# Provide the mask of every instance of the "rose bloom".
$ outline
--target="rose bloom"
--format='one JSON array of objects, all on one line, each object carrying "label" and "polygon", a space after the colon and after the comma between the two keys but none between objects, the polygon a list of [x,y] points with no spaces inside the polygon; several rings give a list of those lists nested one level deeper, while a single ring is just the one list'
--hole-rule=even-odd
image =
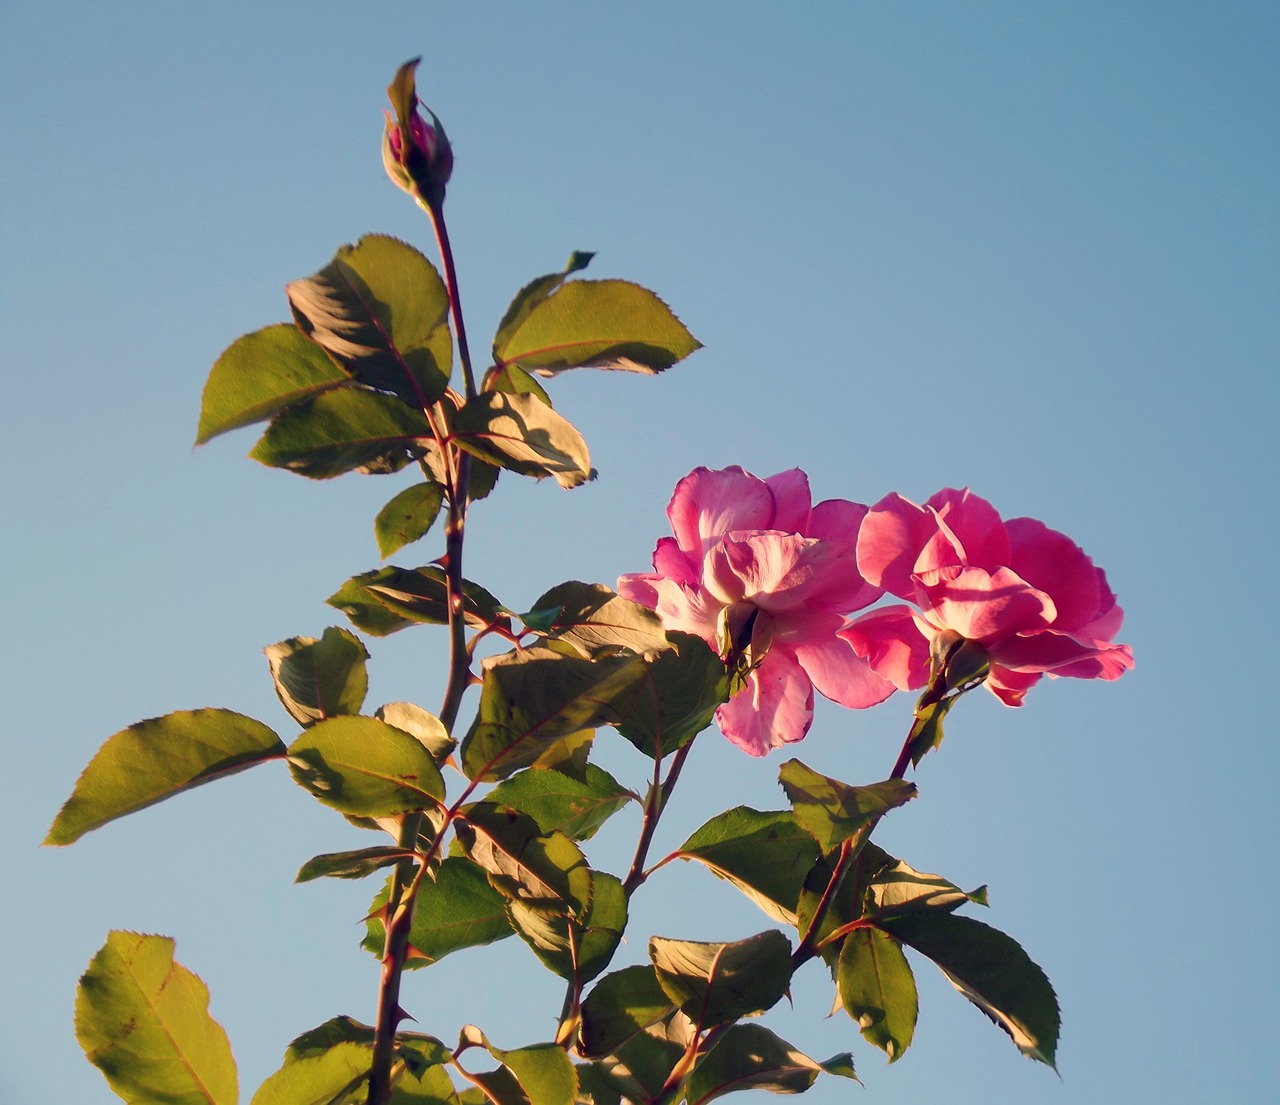
[{"label": "rose bloom", "polygon": [[839,634],[880,674],[902,690],[923,687],[930,679],[930,644],[941,633],[950,631],[980,646],[991,664],[984,684],[1009,706],[1020,706],[1027,691],[1044,675],[1115,679],[1134,666],[1131,648],[1112,642],[1122,623],[1122,613],[1101,569],[1069,538],[1028,517],[1003,521],[990,503],[967,490],[942,489],[921,507],[893,493],[871,508],[861,526],[857,547],[858,567],[867,580],[917,607],[893,606],[860,617]]},{"label": "rose bloom", "polygon": [[679,482],[667,510],[674,536],[660,539],[653,555],[654,573],[624,575],[618,579],[618,594],[657,611],[667,629],[698,635],[719,652],[736,674],[733,697],[716,711],[717,722],[727,738],[751,754],[761,756],[781,745],[803,739],[812,722],[814,689],[846,707],[864,708],[884,700],[895,689],[838,633],[847,622],[845,615],[873,603],[883,592],[863,579],[856,566],[856,539],[867,507],[836,498],[812,506],[807,476],[796,468],[764,480],[734,466],[720,471],[698,468]]}]

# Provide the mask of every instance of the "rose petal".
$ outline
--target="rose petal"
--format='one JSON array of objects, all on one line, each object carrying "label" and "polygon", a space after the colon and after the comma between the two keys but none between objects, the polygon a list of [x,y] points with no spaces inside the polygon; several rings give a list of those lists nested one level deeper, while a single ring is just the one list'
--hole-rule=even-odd
[{"label": "rose petal", "polygon": [[924,635],[909,607],[898,605],[876,610],[863,615],[841,629],[837,635],[850,643],[858,655],[865,658],[873,671],[901,690],[919,689],[928,683],[930,668],[930,638]]},{"label": "rose petal", "polygon": [[959,490],[948,488],[938,492],[927,501],[926,506],[936,511],[940,519],[960,543],[963,563],[993,569],[1010,564],[1010,542],[999,514],[989,502],[967,489]]},{"label": "rose petal", "polygon": [[1054,622],[1055,608],[1050,597],[1034,588],[1010,569],[1002,568],[990,573],[981,568],[965,568],[949,581],[930,588],[921,588],[922,596],[928,599],[920,605],[930,619],[968,638],[992,648],[1000,641],[1017,633],[1044,628]]},{"label": "rose petal", "polygon": [[678,483],[667,511],[679,548],[698,562],[702,561],[707,548],[722,536],[734,530],[771,528],[774,511],[774,496],[764,481],[738,467],[715,471],[700,466]]},{"label": "rose petal", "polygon": [[1038,673],[1026,673],[1012,671],[994,663],[984,685],[1005,704],[1011,707],[1018,707],[1022,705],[1026,693],[1042,676]]},{"label": "rose petal", "polygon": [[774,505],[773,515],[769,522],[748,528],[774,529],[785,532],[807,534],[809,525],[811,509],[811,494],[807,476],[801,469],[795,468],[770,477],[764,480],[773,497]]},{"label": "rose petal", "polygon": [[1031,584],[1052,597],[1057,611],[1053,627],[1070,632],[1090,623],[1098,614],[1102,598],[1102,581],[1091,559],[1068,537],[1031,518],[1017,518],[1005,523],[1011,545],[1010,567]]},{"label": "rose petal", "polygon": [[860,574],[871,584],[905,599],[914,599],[915,584],[912,575],[920,549],[931,533],[936,531],[936,522],[924,509],[892,492],[869,509],[861,524],[857,541],[857,562]]},{"label": "rose petal", "polygon": [[865,658],[858,655],[850,641],[838,636],[828,634],[810,640],[798,642],[793,646],[797,659],[817,690],[826,697],[847,708],[861,709],[876,705],[890,696],[895,688],[892,682],[873,671]]},{"label": "rose petal", "polygon": [[765,756],[771,749],[803,739],[811,724],[813,712],[813,686],[791,651],[782,645],[776,645],[766,655],[763,661],[749,676],[745,687],[727,703],[716,709],[716,719],[723,733],[731,742],[754,756]]}]

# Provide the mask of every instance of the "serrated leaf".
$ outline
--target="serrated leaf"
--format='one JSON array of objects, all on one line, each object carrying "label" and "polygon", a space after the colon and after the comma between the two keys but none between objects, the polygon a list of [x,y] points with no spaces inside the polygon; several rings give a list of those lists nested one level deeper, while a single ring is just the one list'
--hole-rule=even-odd
[{"label": "serrated leaf", "polygon": [[512,363],[545,376],[570,368],[592,367],[631,371],[650,374],[663,371],[701,346],[659,297],[639,285],[618,280],[568,282],[533,306],[526,316],[494,347],[495,359],[500,363]]},{"label": "serrated leaf", "polygon": [[670,647],[661,619],[651,610],[621,597],[604,585],[569,581],[553,588],[541,596],[534,605],[534,613],[521,617],[526,625],[540,632],[571,644],[584,656],[589,658],[620,649],[628,649],[637,653],[655,652]]},{"label": "serrated leaf", "polygon": [[[510,936],[512,932],[506,913],[506,899],[493,888],[484,870],[466,857],[457,856],[444,859],[431,880],[424,882],[417,901],[409,941],[419,954],[406,961],[405,968],[412,969],[428,966],[450,953],[464,948],[485,945]],[[376,956],[381,956],[384,944],[383,926],[375,916],[389,898],[385,886],[372,905],[362,946]]]},{"label": "serrated leaf", "polygon": [[726,1093],[754,1089],[784,1094],[800,1093],[808,1090],[821,1073],[837,1071],[852,1078],[852,1058],[846,1054],[821,1065],[761,1025],[741,1024],[727,1028],[708,1054],[700,1060],[685,1085],[684,1094],[687,1105],[700,1105]]},{"label": "serrated leaf", "polygon": [[[314,1058],[341,1044],[353,1043],[371,1050],[375,1040],[375,1028],[341,1014],[294,1038],[285,1050],[284,1066],[309,1058]],[[398,1032],[395,1037],[396,1055],[407,1067],[420,1072],[431,1066],[450,1062],[452,1055],[450,1049],[435,1037],[420,1033]]]},{"label": "serrated leaf", "polygon": [[1011,1038],[1020,1051],[1029,1057],[1053,1066],[1060,1025],[1056,996],[1045,974],[1012,938],[980,922],[939,910],[910,912],[879,923],[887,932],[933,961],[955,987]]},{"label": "serrated leaf", "polygon": [[486,373],[481,390],[511,394],[532,395],[549,406],[554,406],[550,397],[539,381],[529,373],[515,365],[492,366]]},{"label": "serrated leaf", "polygon": [[78,984],[75,1019],[76,1037],[89,1060],[102,1071],[112,1089],[130,1105],[235,1105],[238,1098],[238,1078],[226,1032],[208,1015],[208,990],[200,978],[173,960],[173,939],[113,930]]},{"label": "serrated leaf", "polygon": [[[468,1025],[461,1031],[460,1046],[482,1046],[499,1061],[516,1082],[519,1090],[531,1105],[573,1105],[578,1085],[573,1063],[563,1049],[553,1043],[537,1044],[511,1050],[496,1048],[478,1028]],[[487,1090],[497,1093],[495,1099],[504,1102],[511,1100],[511,1087],[502,1085],[501,1079],[491,1085],[487,1080],[488,1076],[479,1076]]]},{"label": "serrated leaf", "polygon": [[458,840],[467,856],[485,870],[493,887],[509,899],[523,901],[535,907],[571,912],[580,918],[590,906],[592,874],[580,849],[563,833],[542,834],[532,818],[509,808],[486,802],[477,802],[465,807],[454,823]]},{"label": "serrated leaf", "polygon": [[327,718],[359,713],[367,690],[367,661],[369,654],[359,639],[346,630],[332,627],[325,630],[322,638],[297,637],[269,646],[264,650],[277,695],[287,711],[300,725],[307,727]]},{"label": "serrated leaf", "polygon": [[403,858],[411,857],[414,853],[392,846],[380,846],[357,850],[323,854],[314,857],[301,866],[294,882],[301,883],[324,877],[351,879],[362,878]]},{"label": "serrated leaf", "polygon": [[637,656],[620,656],[589,660],[561,655],[546,648],[528,648],[485,660],[482,693],[477,717],[461,746],[462,767],[470,779],[487,781],[501,779],[534,762],[543,751],[562,738],[583,729],[618,723],[630,707],[631,691],[645,674],[645,661]]},{"label": "serrated leaf", "polygon": [[512,926],[548,969],[579,986],[597,976],[607,966],[623,936],[627,921],[627,897],[620,881],[608,872],[593,871],[591,901],[584,918],[535,908],[517,899],[509,903],[508,914]]},{"label": "serrated leaf", "polygon": [[914,784],[896,778],[865,786],[851,786],[813,771],[797,759],[791,759],[780,767],[780,783],[792,803],[797,818],[813,835],[824,851],[828,851],[892,809],[903,805],[915,797],[917,790]]},{"label": "serrated leaf", "polygon": [[320,801],[346,814],[364,817],[385,817],[412,810],[436,808],[443,800],[445,791],[439,768],[421,743],[405,732],[370,717],[338,717],[321,722],[305,731],[288,750],[289,766],[294,779]]},{"label": "serrated leaf", "polygon": [[858,1024],[864,1038],[885,1052],[891,1063],[900,1058],[912,1041],[918,1013],[918,1000],[914,977],[897,941],[882,931],[871,928],[859,928],[850,933],[843,942],[838,962],[837,983],[840,1000],[846,1012]]},{"label": "serrated leaf", "polygon": [[439,399],[448,385],[453,350],[446,322],[449,306],[448,292],[436,269],[424,255],[405,243],[384,235],[369,235],[339,249],[332,261],[315,275],[289,283],[285,289],[299,326],[307,336],[331,353],[352,377],[371,387],[393,393],[415,408],[426,409]]},{"label": "serrated leaf", "polygon": [[796,924],[796,908],[806,875],[820,855],[818,845],[790,811],[759,812],[743,805],[715,816],[695,832],[676,853],[682,858],[697,860],[738,887],[771,917],[789,924]]},{"label": "serrated leaf", "polygon": [[439,513],[443,500],[443,488],[435,483],[419,483],[406,488],[391,499],[379,512],[375,519],[374,528],[380,554],[384,559],[406,545],[418,540],[429,531]]},{"label": "serrated leaf", "polygon": [[790,941],[780,931],[770,930],[742,940],[731,942],[699,942],[675,940],[654,936],[649,940],[649,954],[662,989],[700,1029],[731,1022],[769,1009],[787,992],[792,973]]},{"label": "serrated leaf", "polygon": [[399,470],[420,452],[433,431],[423,415],[394,396],[357,388],[344,388],[320,394],[312,400],[293,407],[276,417],[248,456],[267,466],[284,469],[312,479],[329,479],[354,470],[379,475]]},{"label": "serrated leaf", "polygon": [[438,765],[442,766],[456,746],[456,742],[451,736],[441,720],[430,712],[414,704],[405,702],[396,702],[383,705],[373,714],[376,718],[409,734],[419,741]]},{"label": "serrated leaf", "polygon": [[610,1085],[595,1063],[579,1063],[576,1067],[579,1082],[578,1105],[623,1105],[620,1093]]},{"label": "serrated leaf", "polygon": [[552,475],[560,486],[567,488],[579,486],[593,476],[587,446],[579,431],[552,408],[535,396],[494,392],[485,392],[468,400],[453,420],[452,433],[454,443],[484,461],[499,467],[539,479]]},{"label": "serrated leaf", "polygon": [[59,812],[43,843],[64,846],[110,821],[159,802],[181,792],[286,754],[284,745],[269,726],[224,708],[178,712],[134,724],[109,738],[80,775],[72,794]]},{"label": "serrated leaf", "polygon": [[582,1007],[582,1021],[579,1033],[579,1050],[586,1058],[597,1058],[616,1051],[628,1040],[648,1027],[662,1021],[675,1010],[675,1004],[662,987],[652,966],[646,964],[622,968],[603,977],[586,997]]},{"label": "serrated leaf", "polygon": [[570,275],[586,268],[595,255],[593,252],[575,251],[570,257],[565,267],[561,272],[544,275],[529,282],[515,296],[501,320],[493,345],[495,361],[503,361],[498,351],[506,345],[517,328],[527,319],[530,312],[561,286]]},{"label": "serrated leaf", "polygon": [[908,747],[912,765],[917,766],[926,754],[940,746],[944,736],[943,722],[950,709],[958,699],[959,695],[951,695],[924,707],[917,706],[912,727],[908,734]]},{"label": "serrated leaf", "polygon": [[[448,585],[443,570],[433,565],[415,569],[388,566],[352,577],[325,602],[346,614],[357,628],[374,636],[386,636],[415,624],[447,624]],[[495,624],[509,627],[509,616],[494,596],[477,584],[463,580],[463,614],[468,624],[478,628],[485,628]]]},{"label": "serrated leaf", "polygon": [[643,678],[629,707],[616,726],[620,734],[646,755],[660,759],[681,748],[712,723],[716,708],[729,699],[729,678],[724,663],[701,639],[684,633],[668,632],[670,647],[648,660]]},{"label": "serrated leaf", "polygon": [[590,839],[605,821],[629,802],[639,800],[636,795],[622,787],[612,775],[593,764],[586,764],[583,779],[555,770],[532,769],[521,771],[495,786],[486,797],[488,801],[513,807],[532,817],[543,833],[558,830],[578,841]]},{"label": "serrated leaf", "polygon": [[288,1063],[269,1077],[252,1097],[251,1105],[362,1105],[367,1095],[367,1080],[371,1065],[371,1048],[353,1042],[341,1042],[325,1050],[310,1054]]},{"label": "serrated leaf", "polygon": [[349,377],[313,342],[294,325],[282,323],[245,335],[232,344],[215,362],[204,387],[196,444],[203,444],[220,434],[270,418],[293,405],[299,404],[329,390],[349,384]]},{"label": "serrated leaf", "polygon": [[986,904],[985,886],[969,894],[939,875],[917,871],[904,862],[886,856],[886,861],[867,882],[866,908],[869,915],[889,917],[921,909],[941,909],[949,912],[968,902]]},{"label": "serrated leaf", "polygon": [[631,1037],[614,1051],[598,1059],[595,1066],[602,1080],[628,1101],[641,1102],[659,1100],[664,1087],[695,1042],[695,1028],[689,1018],[676,1008],[658,1022],[651,1025]]}]

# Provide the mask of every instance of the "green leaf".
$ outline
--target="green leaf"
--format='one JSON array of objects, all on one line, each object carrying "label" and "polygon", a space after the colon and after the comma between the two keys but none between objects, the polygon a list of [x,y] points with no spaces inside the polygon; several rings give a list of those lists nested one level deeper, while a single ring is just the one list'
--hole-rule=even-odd
[{"label": "green leaf", "polygon": [[455,443],[483,461],[537,479],[552,475],[560,486],[570,488],[581,485],[593,476],[587,446],[579,431],[552,408],[533,395],[486,392],[468,400],[453,420],[452,432]]},{"label": "green leaf", "polygon": [[587,1058],[598,1058],[614,1052],[643,1030],[664,1020],[675,1010],[675,1004],[662,987],[652,966],[647,964],[627,967],[604,976],[587,996],[582,1005],[582,1020],[579,1036],[579,1050]]},{"label": "green leaf", "polygon": [[[385,636],[415,624],[447,624],[448,589],[445,574],[438,566],[409,569],[387,566],[351,578],[326,602],[347,615],[359,629],[376,636]],[[494,596],[477,584],[463,580],[463,609],[465,621],[474,627],[485,628],[495,625],[510,628],[509,615]]]},{"label": "green leaf", "polygon": [[649,955],[663,990],[700,1029],[731,1022],[769,1009],[787,992],[792,972],[790,941],[780,931],[770,930],[742,940],[728,943],[710,943],[674,940],[653,936],[649,943]]},{"label": "green leaf", "polygon": [[918,1010],[917,990],[911,970],[897,940],[873,927],[853,930],[844,940],[838,961],[837,982],[841,1003],[850,1017],[858,1023],[863,1037],[886,1053],[891,1063],[900,1058],[912,1041]]},{"label": "green leaf", "polygon": [[917,871],[904,862],[885,855],[886,862],[867,881],[866,909],[868,914],[879,917],[890,917],[922,909],[941,909],[949,912],[968,902],[986,905],[986,887],[967,893],[954,884],[938,875]]},{"label": "green leaf", "polygon": [[[341,1014],[296,1037],[286,1048],[284,1066],[306,1059],[316,1057],[343,1043],[354,1043],[371,1050],[375,1040],[375,1028]],[[450,1062],[452,1058],[451,1050],[436,1038],[425,1034],[409,1032],[398,1032],[395,1038],[397,1060],[414,1071],[422,1072],[430,1067]]]},{"label": "green leaf", "polygon": [[603,1081],[628,1101],[641,1102],[660,1100],[664,1087],[696,1042],[695,1028],[687,1016],[676,1008],[661,1020],[633,1036],[612,1053],[597,1059],[596,1068]]},{"label": "green leaf", "polygon": [[465,807],[454,824],[458,840],[466,855],[486,871],[490,882],[504,897],[554,911],[568,911],[579,917],[585,915],[591,900],[592,874],[580,849],[563,833],[542,834],[533,819],[512,809],[485,802],[478,802]]},{"label": "green leaf", "polygon": [[494,345],[495,359],[500,363],[511,363],[546,376],[565,369],[585,367],[625,370],[650,374],[660,372],[701,347],[661,299],[643,287],[619,280],[570,282],[540,301]]},{"label": "green leaf", "polygon": [[150,806],[178,793],[285,754],[284,744],[267,725],[225,709],[203,709],[175,713],[135,724],[109,738],[80,775],[72,794],[59,812],[43,843],[55,845],[69,844],[111,820]]},{"label": "green leaf", "polygon": [[570,581],[554,587],[538,599],[531,614],[520,616],[527,626],[572,645],[585,657],[590,658],[620,649],[641,653],[663,650],[670,647],[660,618],[652,610],[623,598],[603,585]]},{"label": "green leaf", "polygon": [[174,941],[169,938],[113,930],[79,982],[75,1018],[76,1037],[89,1060],[102,1071],[114,1092],[131,1105],[235,1105],[238,1097],[237,1071],[225,1031],[208,1015],[208,990],[200,978],[173,960]]},{"label": "green leaf", "polygon": [[539,382],[529,373],[515,365],[502,365],[490,368],[486,373],[481,390],[511,394],[532,395],[549,406],[553,406],[550,396]]},{"label": "green leaf", "polygon": [[307,727],[327,718],[359,713],[367,690],[366,662],[369,654],[359,639],[345,629],[329,627],[321,638],[297,637],[266,647],[265,651],[277,695],[287,711],[300,725]]},{"label": "green leaf", "polygon": [[684,1087],[686,1105],[700,1105],[726,1093],[751,1089],[766,1090],[773,1093],[791,1094],[805,1092],[824,1071],[853,1077],[851,1056],[846,1053],[822,1064],[813,1060],[763,1026],[741,1023],[727,1028],[706,1056],[700,1060]]},{"label": "green leaf", "polygon": [[648,661],[644,677],[631,704],[616,726],[620,734],[646,755],[659,759],[679,749],[710,725],[717,707],[729,699],[729,678],[724,663],[701,639],[687,634],[672,632],[667,634],[671,646]]},{"label": "green leaf", "polygon": [[357,879],[364,877],[403,858],[413,857],[414,853],[395,846],[380,846],[357,850],[318,855],[305,863],[295,878],[295,882],[300,883],[326,877]]},{"label": "green leaf", "polygon": [[[468,1025],[463,1027],[460,1037],[460,1046],[483,1046],[514,1078],[520,1090],[531,1105],[573,1105],[577,1092],[578,1083],[574,1065],[564,1050],[554,1043],[537,1044],[512,1050],[505,1050],[495,1047],[477,1027]],[[498,1083],[491,1087],[487,1087],[499,1091],[496,1100],[509,1101],[510,1087]]]},{"label": "green leaf", "polygon": [[429,531],[439,512],[443,501],[443,488],[435,483],[419,483],[406,488],[391,499],[379,512],[375,519],[375,534],[381,556],[386,558],[406,545],[418,540]]},{"label": "green leaf", "polygon": [[636,795],[622,787],[612,775],[593,764],[586,764],[585,778],[580,779],[556,770],[532,769],[521,771],[495,786],[486,797],[488,801],[513,807],[531,816],[544,833],[558,830],[578,841],[590,839],[605,821],[629,802],[639,800]]},{"label": "green leaf", "polygon": [[289,283],[285,289],[299,326],[307,336],[330,352],[352,376],[368,386],[393,393],[412,406],[424,410],[439,399],[448,385],[453,350],[446,322],[449,306],[448,294],[441,277],[426,257],[402,241],[383,235],[367,235],[354,245],[341,246],[331,263],[311,277]]},{"label": "green leaf", "polygon": [[978,921],[939,910],[912,912],[877,922],[889,934],[934,961],[951,983],[1008,1035],[1023,1054],[1053,1067],[1060,1023],[1056,996],[1045,974],[1012,938]]},{"label": "green leaf", "polygon": [[281,414],[272,423],[248,456],[270,467],[285,469],[312,479],[329,479],[353,470],[378,475],[399,470],[422,450],[423,440],[431,438],[431,428],[423,415],[395,397],[363,389],[347,388],[326,392]]},{"label": "green leaf", "polygon": [[462,765],[469,779],[485,781],[501,779],[534,762],[547,747],[573,732],[606,724],[618,724],[630,707],[631,692],[645,673],[645,662],[638,656],[608,657],[593,661],[561,655],[546,648],[529,648],[485,660],[483,685],[477,717],[461,746]]},{"label": "green leaf", "polygon": [[411,735],[424,746],[438,766],[442,766],[456,747],[456,743],[440,719],[423,708],[407,702],[396,702],[383,705],[375,713],[374,717]]},{"label": "green leaf", "polygon": [[583,919],[534,907],[515,899],[509,904],[509,916],[512,926],[547,967],[562,978],[580,985],[597,976],[607,966],[623,936],[627,920],[627,897],[620,881],[610,873],[593,871],[591,904]]},{"label": "green leaf", "polygon": [[576,1067],[579,1082],[578,1099],[579,1105],[622,1105],[621,1094],[610,1085],[595,1063],[579,1063]]},{"label": "green leaf", "polygon": [[295,780],[323,803],[346,814],[368,817],[385,817],[412,810],[436,808],[445,795],[444,782],[432,757],[419,741],[401,730],[369,717],[338,717],[321,722],[305,731],[288,750],[289,766]]},{"label": "green leaf", "polygon": [[507,344],[515,331],[528,317],[530,312],[560,287],[571,274],[586,268],[595,255],[594,252],[574,251],[562,271],[538,277],[524,286],[512,301],[502,319],[493,346],[495,361],[502,362],[499,350]]},{"label": "green leaf", "polygon": [[[510,936],[512,929],[506,915],[506,899],[493,888],[484,870],[466,857],[456,856],[445,859],[434,873],[434,880],[425,881],[418,895],[409,941],[419,954],[407,960],[406,967],[412,969],[428,966],[452,952],[465,948],[485,945]],[[384,942],[383,926],[375,916],[388,900],[388,889],[384,888],[372,905],[362,946],[380,958]]]},{"label": "green leaf", "polygon": [[291,406],[301,403],[331,389],[348,384],[350,379],[323,351],[294,325],[280,323],[241,337],[224,352],[213,366],[204,388],[196,445],[203,444],[220,434],[272,417]]},{"label": "green leaf", "polygon": [[796,924],[796,908],[806,875],[820,854],[813,837],[801,827],[795,815],[788,811],[759,812],[743,805],[714,817],[695,832],[676,853],[682,858],[696,860],[706,865],[717,875],[730,881],[774,919],[790,924]]},{"label": "green leaf", "polygon": [[817,773],[798,760],[792,758],[780,767],[780,783],[792,803],[798,820],[809,830],[826,852],[892,809],[903,805],[917,795],[916,786],[897,778],[865,786],[851,786]]},{"label": "green leaf", "polygon": [[943,721],[950,709],[958,699],[960,695],[951,695],[924,707],[917,706],[913,724],[908,734],[909,752],[913,766],[917,766],[926,754],[940,746],[944,736]]},{"label": "green leaf", "polygon": [[253,1096],[251,1105],[361,1105],[367,1095],[366,1083],[371,1065],[371,1049],[366,1045],[343,1041],[323,1051],[305,1056],[287,1064],[268,1078]]}]

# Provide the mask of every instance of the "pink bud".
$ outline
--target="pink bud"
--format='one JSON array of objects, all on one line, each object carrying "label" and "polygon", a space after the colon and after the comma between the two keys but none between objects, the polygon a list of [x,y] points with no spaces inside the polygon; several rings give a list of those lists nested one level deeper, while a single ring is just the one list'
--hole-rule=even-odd
[{"label": "pink bud", "polygon": [[[383,144],[384,167],[393,182],[429,207],[442,203],[446,186],[453,169],[452,149],[439,118],[417,98],[414,80],[414,71],[420,59],[414,59],[401,67],[387,91],[397,115],[386,114]],[[423,110],[430,117],[430,121],[422,115]]]}]

